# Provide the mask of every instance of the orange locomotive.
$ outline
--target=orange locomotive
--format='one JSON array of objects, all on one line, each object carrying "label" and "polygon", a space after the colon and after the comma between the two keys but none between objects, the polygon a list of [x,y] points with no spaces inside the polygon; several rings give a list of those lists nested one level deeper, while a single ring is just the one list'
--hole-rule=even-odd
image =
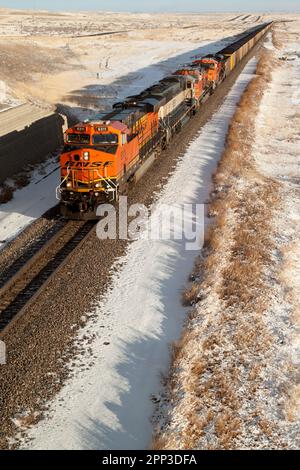
[{"label": "orange locomotive", "polygon": [[64,152],[61,156],[61,174],[63,181],[61,187],[65,188],[62,193],[62,211],[64,215],[86,214],[92,216],[87,218],[94,218],[96,208],[111,192],[112,198],[116,197],[117,191],[133,172],[137,166],[141,151],[154,140],[158,132],[158,118],[157,113],[147,113],[139,119],[130,127],[119,121],[98,121],[81,123],[66,131]]},{"label": "orange locomotive", "polygon": [[199,60],[195,60],[193,63],[194,66],[200,66],[207,80],[211,84],[213,91],[217,86],[218,84],[226,78],[224,63],[224,57],[220,55],[209,55]]},{"label": "orange locomotive", "polygon": [[168,77],[144,91],[139,95],[130,97],[124,102],[115,104],[112,111],[94,120],[78,124],[66,131],[64,151],[61,156],[61,173],[62,181],[58,189],[61,196],[61,210],[63,215],[73,218],[87,219],[96,217],[96,209],[101,202],[118,198],[119,194],[126,192],[128,183],[136,175],[146,159],[157,155],[159,151],[167,146],[174,133],[178,132],[197,107],[203,92],[202,74],[194,70],[192,75],[183,75],[181,71],[176,75]]},{"label": "orange locomotive", "polygon": [[201,71],[202,65],[201,67],[201,63],[200,66],[196,68],[195,67],[187,66],[175,72],[174,76],[175,75],[189,76],[194,78],[194,93],[196,101],[196,102],[200,102],[204,94],[208,84],[207,75]]},{"label": "orange locomotive", "polygon": [[236,66],[248,52],[270,28],[273,23],[267,23],[251,29],[232,44],[215,55],[208,55],[182,68],[136,96],[129,97],[123,102],[115,104],[111,112],[98,116],[93,120],[80,123],[65,132],[65,145],[61,157],[61,182],[57,190],[60,197],[62,215],[75,219],[97,219],[97,207],[104,201],[118,199],[119,194],[126,193],[129,181],[139,178],[162,149],[166,148],[175,133],[179,132],[184,124],[195,114],[198,108]]}]

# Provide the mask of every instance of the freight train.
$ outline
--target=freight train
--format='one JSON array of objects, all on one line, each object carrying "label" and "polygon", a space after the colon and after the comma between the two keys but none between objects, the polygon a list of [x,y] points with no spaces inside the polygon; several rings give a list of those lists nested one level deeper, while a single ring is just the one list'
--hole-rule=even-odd
[{"label": "freight train", "polygon": [[172,139],[198,110],[219,85],[232,71],[254,46],[271,28],[272,23],[265,23],[247,31],[233,43],[216,53],[202,57],[183,67],[137,95],[130,96],[123,101],[114,104],[112,110],[92,120],[87,120],[68,129],[65,134],[65,144],[60,158],[61,182],[57,189],[62,215],[68,218],[85,220],[97,218],[97,207],[104,201],[118,200],[120,194],[126,194],[129,184],[139,179],[145,172],[157,156],[168,146]]}]

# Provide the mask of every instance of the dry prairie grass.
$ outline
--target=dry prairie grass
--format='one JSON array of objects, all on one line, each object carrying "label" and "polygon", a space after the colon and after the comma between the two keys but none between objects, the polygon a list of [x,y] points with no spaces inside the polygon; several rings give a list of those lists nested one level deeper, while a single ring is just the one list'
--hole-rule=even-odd
[{"label": "dry prairie grass", "polygon": [[200,256],[195,259],[194,268],[189,277],[189,280],[192,284],[182,292],[182,305],[188,307],[197,303],[201,298],[200,286],[204,270],[204,259]]},{"label": "dry prairie grass", "polygon": [[19,174],[14,180],[15,187],[18,189],[21,189],[27,186],[30,182],[30,178],[28,174],[24,173],[25,174]]},{"label": "dry prairie grass", "polygon": [[29,175],[25,173],[20,173],[22,174],[18,174],[15,178],[13,178],[12,186],[6,183],[2,184],[2,186],[0,186],[0,204],[5,204],[12,200],[14,196],[14,191],[17,189],[21,189],[28,185],[30,183],[30,179]]},{"label": "dry prairie grass", "polygon": [[13,188],[5,184],[2,187],[0,190],[0,204],[5,204],[12,200],[14,191]]},{"label": "dry prairie grass", "polygon": [[31,412],[25,416],[19,417],[19,422],[20,426],[24,428],[33,426],[34,425],[40,420],[40,415],[34,412]]},{"label": "dry prairie grass", "polygon": [[192,286],[184,290],[182,294],[182,304],[187,307],[191,306],[197,303],[199,299],[199,284],[197,283],[193,283]]},{"label": "dry prairie grass", "polygon": [[[213,178],[214,188],[208,214],[215,219],[206,235],[203,260],[197,264],[191,279],[200,278],[181,295],[185,305],[198,302],[201,290],[205,289],[214,294],[218,315],[214,317],[214,322],[185,332],[173,353],[170,380],[172,384],[171,403],[176,407],[177,418],[183,424],[179,434],[171,426],[154,436],[152,448],[157,449],[162,441],[165,448],[196,449],[203,448],[236,449],[247,422],[253,420],[253,416],[243,416],[239,413],[248,398],[252,400],[254,395],[259,392],[261,380],[261,364],[257,364],[257,355],[266,356],[271,340],[262,317],[269,301],[264,273],[265,267],[272,263],[272,224],[274,211],[280,201],[278,183],[261,175],[258,171],[252,156],[253,137],[255,129],[255,121],[261,99],[271,78],[271,64],[276,65],[270,52],[263,50],[257,68],[256,77],[250,82],[239,103],[229,129],[225,148]],[[257,432],[274,443],[276,439],[276,431],[266,419],[260,418]],[[216,274],[221,259],[227,261],[220,273]],[[239,391],[242,382],[244,389],[243,395]],[[198,316],[201,314],[201,307],[197,306]],[[198,318],[194,312],[192,322]]]},{"label": "dry prairie grass", "polygon": [[299,420],[300,416],[300,384],[299,384],[292,388],[293,389],[289,391],[289,399],[286,405],[285,410],[287,417],[287,418],[290,422],[297,421]]},{"label": "dry prairie grass", "polygon": [[203,258],[200,256],[198,256],[195,261],[193,270],[191,273],[189,278],[191,282],[195,280],[195,279],[199,279],[199,278],[201,275],[202,270],[203,266]]},{"label": "dry prairie grass", "polygon": [[176,364],[181,359],[182,355],[182,353],[187,344],[191,343],[192,341],[195,337],[193,330],[189,329],[184,331],[184,333],[178,341],[176,341],[172,342],[170,347],[171,353],[171,362],[172,364]]},{"label": "dry prairie grass", "polygon": [[151,450],[161,450],[166,449],[167,441],[163,436],[161,436],[153,440],[151,448]]},{"label": "dry prairie grass", "polygon": [[273,29],[272,32],[272,41],[275,48],[281,50],[283,47],[285,43],[285,38],[283,33],[275,29]]},{"label": "dry prairie grass", "polygon": [[216,418],[215,425],[216,435],[219,439],[221,448],[227,450],[236,448],[233,444],[235,438],[239,435],[241,423],[239,421],[235,416],[234,413],[225,412],[220,415]]}]

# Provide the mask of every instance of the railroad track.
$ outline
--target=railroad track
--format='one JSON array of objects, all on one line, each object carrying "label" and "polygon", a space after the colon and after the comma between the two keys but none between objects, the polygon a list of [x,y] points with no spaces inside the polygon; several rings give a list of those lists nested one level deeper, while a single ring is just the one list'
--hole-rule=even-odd
[{"label": "railroad track", "polygon": [[0,283],[0,289],[12,279],[30,260],[36,254],[42,249],[45,244],[49,241],[67,224],[67,220],[63,219],[59,219],[55,221],[54,226],[52,226],[34,241],[30,245],[12,264],[2,270],[1,274]]},{"label": "railroad track", "polygon": [[12,323],[12,321],[21,315],[24,308],[28,306],[38,293],[46,284],[57,270],[67,260],[68,256],[76,250],[91,231],[95,225],[94,221],[85,222],[79,221],[62,221],[62,220],[46,233],[35,245],[10,267],[4,280],[1,281],[0,292],[0,334]]}]

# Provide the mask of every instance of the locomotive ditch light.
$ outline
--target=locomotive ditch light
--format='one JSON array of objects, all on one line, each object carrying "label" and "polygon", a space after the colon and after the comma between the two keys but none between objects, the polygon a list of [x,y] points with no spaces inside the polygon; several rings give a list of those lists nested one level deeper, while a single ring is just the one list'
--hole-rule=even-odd
[{"label": "locomotive ditch light", "polygon": [[101,186],[101,184],[100,183],[96,183],[95,186],[96,188],[100,188]]},{"label": "locomotive ditch light", "polygon": [[73,187],[72,186],[72,182],[68,181],[70,182],[67,182],[66,186],[69,188]]},{"label": "locomotive ditch light", "polygon": [[97,197],[99,196],[99,192],[95,192],[94,194],[96,198]]}]

